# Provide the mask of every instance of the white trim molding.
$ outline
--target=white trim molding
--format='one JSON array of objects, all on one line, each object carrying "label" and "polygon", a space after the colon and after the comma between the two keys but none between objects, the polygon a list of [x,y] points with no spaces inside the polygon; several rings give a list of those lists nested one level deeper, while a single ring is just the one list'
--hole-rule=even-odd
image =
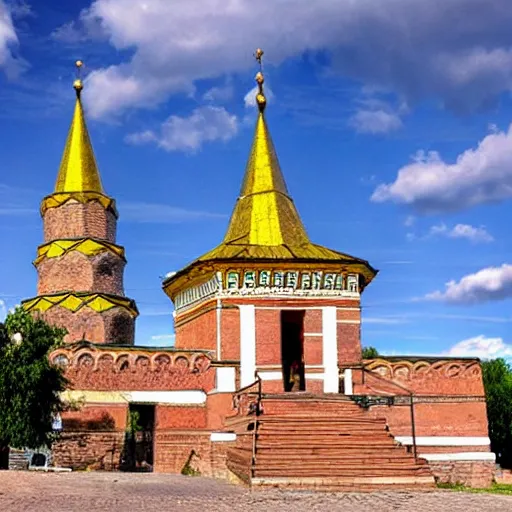
[{"label": "white trim molding", "polygon": [[[419,446],[490,446],[490,441],[489,437],[475,437],[453,436],[418,436],[416,439],[416,445]],[[394,439],[402,444],[409,445],[413,445],[413,438],[410,436],[396,436]]]},{"label": "white trim molding", "polygon": [[357,320],[341,319],[342,320],[337,320],[337,323],[344,324],[360,324],[361,322],[361,320]]},{"label": "white trim molding", "polygon": [[206,401],[206,394],[201,390],[150,391],[99,391],[77,390],[68,390],[61,395],[64,400],[71,400],[84,401],[85,403],[108,404],[113,405],[117,404],[138,403],[158,404],[181,405],[203,405]]},{"label": "white trim molding", "polygon": [[458,453],[431,453],[419,454],[418,456],[425,459],[429,462],[444,461],[485,461],[494,462],[496,458],[495,454],[491,452],[462,452]]},{"label": "white trim molding", "polygon": [[240,387],[245,387],[255,381],[256,361],[256,336],[255,313],[255,305],[239,305],[240,319],[240,379]]},{"label": "white trim molding", "polygon": [[171,404],[177,405],[200,404],[204,404],[206,401],[206,395],[203,391],[197,390],[190,390],[188,391],[134,391],[126,393],[131,396],[130,397],[129,401],[139,403]]},{"label": "white trim molding", "polygon": [[335,306],[327,306],[322,309],[322,322],[323,344],[322,350],[324,371],[324,393],[338,393],[339,387],[337,356],[337,310]]},{"label": "white trim molding", "polygon": [[236,433],[226,432],[212,432],[210,436],[210,440],[213,442],[229,442],[236,441],[237,436]]},{"label": "white trim molding", "polygon": [[236,391],[236,373],[234,367],[216,367],[216,391],[221,392],[232,392]]},{"label": "white trim molding", "polygon": [[267,381],[277,380],[281,380],[283,379],[283,375],[282,371],[258,371],[258,375],[262,380]]}]

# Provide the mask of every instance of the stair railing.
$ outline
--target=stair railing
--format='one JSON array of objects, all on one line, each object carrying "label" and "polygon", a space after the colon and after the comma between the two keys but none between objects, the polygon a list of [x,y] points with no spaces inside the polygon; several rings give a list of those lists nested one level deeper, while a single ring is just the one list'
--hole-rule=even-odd
[{"label": "stair railing", "polygon": [[255,372],[255,381],[239,390],[233,394],[233,407],[239,415],[245,415],[252,416],[252,420],[250,424],[252,427],[252,445],[251,468],[251,475],[253,478],[256,462],[257,442],[257,432],[259,424],[258,417],[263,413],[262,402],[262,380],[257,370]]},{"label": "stair railing", "polygon": [[[417,461],[417,453],[416,434],[414,408],[414,392],[408,388],[395,382],[395,381],[385,378],[376,373],[371,371],[364,367],[358,366],[357,369],[362,371],[362,384],[365,385],[365,376],[366,374],[389,385],[393,385],[403,391],[408,395],[409,399],[411,425],[411,429],[413,448],[413,453],[415,461]],[[374,397],[378,400],[372,400],[365,396],[361,396],[359,400],[357,399],[357,395],[354,395],[355,401],[364,407],[369,407],[372,405],[382,405],[377,398],[389,398],[393,399],[398,395],[390,395],[382,397]],[[387,405],[391,405],[388,400]],[[382,393],[386,393],[384,390],[384,392],[380,391]]]}]

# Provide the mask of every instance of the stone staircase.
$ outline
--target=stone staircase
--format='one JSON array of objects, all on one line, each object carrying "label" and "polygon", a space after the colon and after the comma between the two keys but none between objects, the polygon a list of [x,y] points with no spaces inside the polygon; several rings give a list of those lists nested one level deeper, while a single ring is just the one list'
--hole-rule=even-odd
[{"label": "stone staircase", "polygon": [[292,393],[284,395],[263,395],[262,400],[263,413],[258,416],[233,416],[226,421],[226,429],[237,433],[236,446],[228,450],[227,463],[229,470],[252,487],[273,487],[297,489],[318,489],[334,491],[367,491],[381,489],[429,489],[435,486],[433,477],[425,460],[421,459],[415,460],[405,447],[396,442],[388,430],[385,418],[376,418],[344,395],[308,395],[304,393]]}]

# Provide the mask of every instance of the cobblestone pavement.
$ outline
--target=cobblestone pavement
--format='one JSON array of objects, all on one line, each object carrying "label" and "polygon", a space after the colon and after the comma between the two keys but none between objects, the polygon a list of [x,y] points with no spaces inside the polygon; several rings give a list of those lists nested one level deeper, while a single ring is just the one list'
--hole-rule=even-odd
[{"label": "cobblestone pavement", "polygon": [[43,473],[4,471],[0,473],[0,511],[11,512],[26,511],[77,512],[97,512],[193,511],[210,512],[230,511],[297,512],[305,511],[384,512],[398,511],[409,512],[437,512],[442,511],[459,512],[500,512],[512,511],[512,496],[503,496],[442,491],[422,492],[332,493],[318,493],[268,490],[252,492],[244,488],[208,478],[158,474],[88,473],[47,474]]}]

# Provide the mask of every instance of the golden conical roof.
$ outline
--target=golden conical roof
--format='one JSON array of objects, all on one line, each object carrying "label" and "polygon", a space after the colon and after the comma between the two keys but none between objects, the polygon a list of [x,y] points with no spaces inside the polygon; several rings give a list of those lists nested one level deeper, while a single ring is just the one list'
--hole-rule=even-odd
[{"label": "golden conical roof", "polygon": [[262,246],[277,246],[281,245],[298,246],[308,242],[307,234],[287,189],[263,112],[258,115],[253,143],[240,194],[234,209],[228,229],[223,244],[242,244]]},{"label": "golden conical roof", "polygon": [[[60,166],[54,193],[71,192],[94,192],[103,194],[103,189],[92,146],[86,124],[81,99],[81,91],[83,87],[80,79],[77,79],[74,84],[77,96],[74,113]],[[79,60],[76,67],[80,68],[82,64]]]},{"label": "golden conical roof", "polygon": [[[263,89],[264,78],[261,70],[256,76],[259,90],[256,95],[256,102],[259,110],[251,149],[239,197],[235,205],[225,237],[221,244],[196,260],[183,269],[164,280],[163,285],[165,291],[170,297],[184,286],[188,286],[187,279],[195,279],[202,273],[201,268],[210,273],[215,267],[211,264],[259,263],[280,262],[304,264],[320,263],[350,266],[365,276],[365,281],[370,282],[376,272],[366,261],[313,243],[309,239],[301,219],[289,194],[278,160],[265,118],[266,100]],[[256,58],[261,63],[262,51],[257,49]]]}]

